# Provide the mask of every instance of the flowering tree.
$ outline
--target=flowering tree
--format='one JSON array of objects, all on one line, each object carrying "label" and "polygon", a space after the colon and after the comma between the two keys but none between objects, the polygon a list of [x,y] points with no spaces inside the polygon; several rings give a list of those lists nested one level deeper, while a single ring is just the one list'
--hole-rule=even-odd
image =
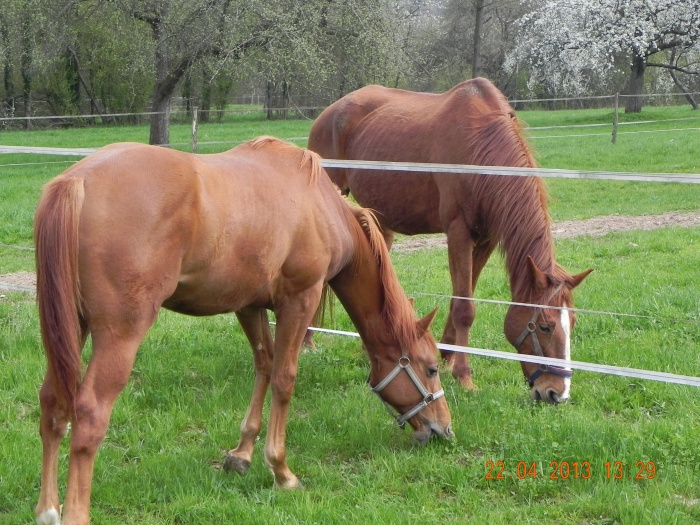
[{"label": "flowering tree", "polygon": [[647,67],[662,67],[669,71],[677,85],[683,86],[677,74],[700,74],[700,68],[689,58],[700,54],[700,2],[695,0],[543,0],[535,10],[521,19],[519,44],[506,60],[506,67],[513,68],[518,62],[527,61],[532,71],[531,82],[577,94],[585,93],[592,85],[599,86],[610,80],[618,60],[628,59],[631,71],[628,87],[627,112],[641,112],[645,71]]}]

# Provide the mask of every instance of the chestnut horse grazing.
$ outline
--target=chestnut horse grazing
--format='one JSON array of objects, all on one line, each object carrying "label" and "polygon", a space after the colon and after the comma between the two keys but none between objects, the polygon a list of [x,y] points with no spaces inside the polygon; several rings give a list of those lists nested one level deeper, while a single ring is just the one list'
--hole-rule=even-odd
[{"label": "chestnut horse grazing", "polygon": [[[365,170],[332,168],[327,170],[330,177],[345,194],[352,193],[359,204],[375,211],[383,231],[387,246],[391,247],[394,234],[446,233],[450,271],[454,296],[471,298],[482,269],[497,245],[504,251],[513,301],[557,307],[561,309],[512,306],[505,317],[505,334],[519,352],[569,359],[571,329],[574,323],[572,291],[589,273],[571,276],[556,263],[545,187],[540,178]],[[370,85],[351,93],[332,104],[318,117],[310,131],[308,147],[325,158],[528,167],[536,167],[535,161],[521,133],[521,127],[512,109],[500,91],[486,79],[479,78],[463,82],[443,94],[419,93]],[[530,384],[533,398],[557,403],[569,397],[571,370],[522,363],[522,369]],[[453,299],[441,342],[465,346],[476,311],[472,301]],[[474,388],[466,354],[443,351],[443,356],[451,366],[453,375],[465,388]]]},{"label": "chestnut horse grazing", "polygon": [[[419,320],[398,282],[380,232],[370,213],[348,204],[321,169],[319,156],[275,139],[262,138],[217,155],[195,155],[139,144],[113,144],[82,160],[46,186],[35,217],[38,306],[48,367],[40,393],[43,454],[41,492],[36,514],[39,524],[61,523],[57,472],[60,442],[72,422],[66,498],[62,517],[64,525],[87,525],[94,460],[99,446],[105,436],[113,404],[129,379],[138,347],[162,307],[197,317],[234,311],[252,347],[256,372],[252,398],[241,427],[239,445],[228,453],[224,468],[244,473],[250,464],[256,439],[260,431],[264,398],[271,385],[271,405],[264,457],[278,487],[292,488],[301,486],[285,460],[285,427],[302,340],[328,283],[345,307],[362,338],[371,366],[370,383],[381,398],[398,411],[397,422],[410,424],[418,441],[425,442],[431,435],[452,436],[450,415],[439,380],[436,342],[428,331],[435,312]],[[81,375],[81,349],[89,333],[94,347],[86,372]],[[265,310],[273,310],[277,325],[273,339]]]}]

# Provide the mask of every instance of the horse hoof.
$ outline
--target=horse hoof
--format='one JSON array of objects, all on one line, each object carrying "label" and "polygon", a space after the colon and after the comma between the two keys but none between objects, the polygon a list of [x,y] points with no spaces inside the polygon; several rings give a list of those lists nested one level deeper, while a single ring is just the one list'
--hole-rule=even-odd
[{"label": "horse hoof", "polygon": [[289,479],[282,482],[275,482],[276,488],[284,490],[300,490],[304,488],[303,484],[298,480],[295,476],[293,479]]},{"label": "horse hoof", "polygon": [[245,475],[251,464],[251,462],[233,455],[229,454],[226,458],[224,462],[223,469],[228,473],[234,471],[241,475]]},{"label": "horse hoof", "polygon": [[479,390],[478,386],[474,384],[471,378],[471,376],[468,376],[464,377],[458,377],[456,378],[462,387],[467,390],[471,391],[475,391]]}]

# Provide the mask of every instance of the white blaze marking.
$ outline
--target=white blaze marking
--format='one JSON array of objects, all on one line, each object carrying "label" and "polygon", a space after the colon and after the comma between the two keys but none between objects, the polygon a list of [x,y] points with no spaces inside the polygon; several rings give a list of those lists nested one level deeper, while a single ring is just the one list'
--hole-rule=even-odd
[{"label": "white blaze marking", "polygon": [[[564,357],[568,362],[571,358],[571,332],[569,310],[564,307],[561,311],[561,326],[564,332],[565,340],[565,353]],[[568,399],[570,394],[571,378],[569,377],[563,379],[565,386],[564,391],[561,396],[562,400]],[[571,367],[565,367],[565,370],[571,371]]]}]

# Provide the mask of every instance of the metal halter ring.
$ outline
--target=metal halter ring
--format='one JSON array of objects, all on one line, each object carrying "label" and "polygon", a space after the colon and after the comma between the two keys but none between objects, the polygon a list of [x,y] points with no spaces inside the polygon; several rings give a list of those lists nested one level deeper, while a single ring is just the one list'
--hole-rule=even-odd
[{"label": "metal halter ring", "polygon": [[[431,394],[422,383],[411,366],[409,357],[403,354],[399,359],[397,364],[391,372],[378,384],[372,388],[370,384],[371,391],[378,395],[386,407],[389,413],[395,420],[400,428],[404,429],[406,421],[413,417],[434,401],[444,396],[444,390],[442,389]],[[398,375],[402,370],[406,372],[422,396],[422,400],[412,408],[403,414],[394,415],[391,408],[387,402],[382,399],[379,393],[391,383]]]}]

